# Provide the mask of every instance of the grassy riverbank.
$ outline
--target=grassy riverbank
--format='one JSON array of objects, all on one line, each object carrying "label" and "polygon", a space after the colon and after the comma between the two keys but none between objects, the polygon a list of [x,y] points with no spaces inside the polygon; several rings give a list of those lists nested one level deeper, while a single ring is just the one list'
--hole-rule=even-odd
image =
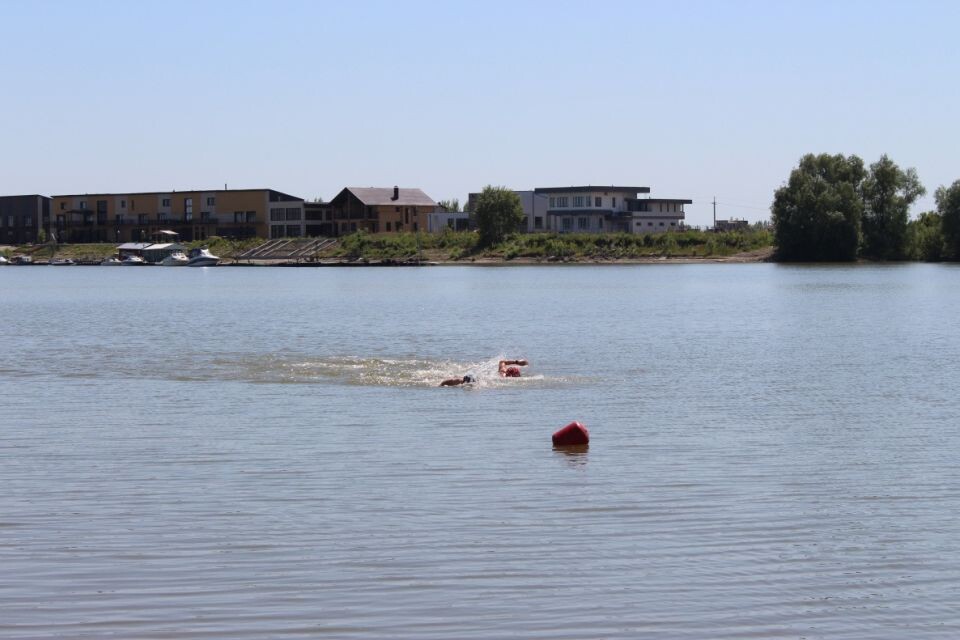
[{"label": "grassy riverbank", "polygon": [[[117,243],[85,243],[83,244],[61,244],[54,246],[48,244],[40,245],[25,245],[4,249],[0,253],[9,258],[15,255],[26,255],[31,257],[36,261],[45,261],[54,257],[64,259],[68,258],[78,262],[99,262],[106,258],[117,254]],[[188,251],[194,247],[207,246],[211,252],[229,262],[237,255],[264,242],[263,239],[232,240],[218,237],[212,237],[204,241],[196,241],[184,244]]]},{"label": "grassy riverbank", "polygon": [[627,234],[545,233],[517,234],[495,246],[483,248],[478,246],[476,234],[468,232],[446,232],[438,234],[421,234],[418,241],[416,234],[375,234],[357,233],[345,237],[323,257],[372,261],[415,259],[418,255],[427,260],[446,262],[494,261],[553,262],[581,262],[643,260],[667,258],[723,258],[751,252],[769,253],[772,249],[773,235],[767,230],[750,229],[739,232],[719,232],[688,231],[648,235]]},{"label": "grassy riverbank", "polygon": [[[760,260],[772,252],[772,233],[761,228],[735,232],[682,231],[652,235],[619,234],[551,233],[517,234],[492,247],[479,247],[477,233],[445,231],[439,234],[392,233],[372,234],[361,232],[342,237],[339,242],[312,257],[323,261],[368,262],[403,262],[417,260],[452,263],[491,262],[579,262],[646,261],[669,259],[728,259],[738,255],[751,260]],[[30,245],[4,250],[5,255],[30,255],[36,261],[44,261],[54,257],[84,262],[97,262],[116,253],[116,243],[94,244]],[[206,240],[186,243],[186,247],[206,246],[225,263],[231,263],[241,253],[262,243],[263,239],[232,240],[212,236]]]}]

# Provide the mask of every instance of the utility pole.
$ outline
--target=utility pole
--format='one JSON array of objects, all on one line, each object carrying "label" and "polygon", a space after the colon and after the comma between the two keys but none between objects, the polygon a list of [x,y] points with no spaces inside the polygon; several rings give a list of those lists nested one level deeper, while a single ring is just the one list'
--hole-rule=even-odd
[{"label": "utility pole", "polygon": [[716,229],[716,199],[714,195],[713,202],[713,226],[714,232]]}]

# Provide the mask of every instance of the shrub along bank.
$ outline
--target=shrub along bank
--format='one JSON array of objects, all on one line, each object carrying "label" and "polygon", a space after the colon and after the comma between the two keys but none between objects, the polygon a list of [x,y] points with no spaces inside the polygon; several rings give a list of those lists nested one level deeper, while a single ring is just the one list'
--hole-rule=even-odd
[{"label": "shrub along bank", "polygon": [[[369,262],[426,260],[431,261],[516,260],[569,261],[623,260],[668,257],[681,258],[710,258],[723,257],[772,247],[773,235],[766,229],[756,227],[736,232],[683,231],[651,235],[622,234],[550,233],[512,234],[501,242],[488,247],[481,247],[477,233],[446,231],[438,234],[394,233],[372,234],[358,232],[340,238],[339,242],[316,256],[321,259]],[[19,247],[5,253],[33,255],[35,259],[44,260],[53,256],[87,262],[97,262],[116,253],[116,244],[69,244],[65,245],[38,245]],[[236,256],[264,242],[261,238],[234,240],[214,236],[202,241],[185,243],[188,249],[198,246],[206,246],[226,264],[233,262]]]},{"label": "shrub along bank", "polygon": [[772,247],[772,232],[762,228],[751,228],[743,231],[725,232],[684,231],[650,235],[628,234],[545,233],[514,234],[497,244],[482,249],[477,233],[445,231],[439,234],[422,234],[418,237],[415,233],[387,234],[370,234],[359,232],[344,237],[325,257],[373,261],[422,259],[445,261],[468,261],[482,258],[509,260],[519,259],[552,260],[611,260],[668,257],[706,258],[727,256]]}]

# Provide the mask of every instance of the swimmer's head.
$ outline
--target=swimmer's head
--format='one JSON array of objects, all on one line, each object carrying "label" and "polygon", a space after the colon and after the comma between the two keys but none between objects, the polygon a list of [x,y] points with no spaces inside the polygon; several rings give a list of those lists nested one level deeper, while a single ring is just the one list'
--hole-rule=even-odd
[{"label": "swimmer's head", "polygon": [[520,377],[521,373],[519,368],[515,366],[511,366],[506,369],[505,374],[506,377]]},{"label": "swimmer's head", "polygon": [[476,382],[475,378],[473,376],[469,375],[464,375],[462,381],[464,383],[472,383]]}]

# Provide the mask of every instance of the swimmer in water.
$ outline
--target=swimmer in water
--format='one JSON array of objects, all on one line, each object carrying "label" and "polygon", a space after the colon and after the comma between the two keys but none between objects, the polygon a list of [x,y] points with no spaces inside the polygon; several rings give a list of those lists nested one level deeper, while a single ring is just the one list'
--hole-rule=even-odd
[{"label": "swimmer in water", "polygon": [[458,385],[475,383],[476,379],[471,375],[468,374],[463,376],[462,378],[453,378],[442,381],[439,386],[458,386]]},{"label": "swimmer in water", "polygon": [[522,366],[526,366],[528,362],[522,359],[518,359],[514,360],[499,360],[498,370],[501,377],[520,377],[521,373],[519,367]]}]

